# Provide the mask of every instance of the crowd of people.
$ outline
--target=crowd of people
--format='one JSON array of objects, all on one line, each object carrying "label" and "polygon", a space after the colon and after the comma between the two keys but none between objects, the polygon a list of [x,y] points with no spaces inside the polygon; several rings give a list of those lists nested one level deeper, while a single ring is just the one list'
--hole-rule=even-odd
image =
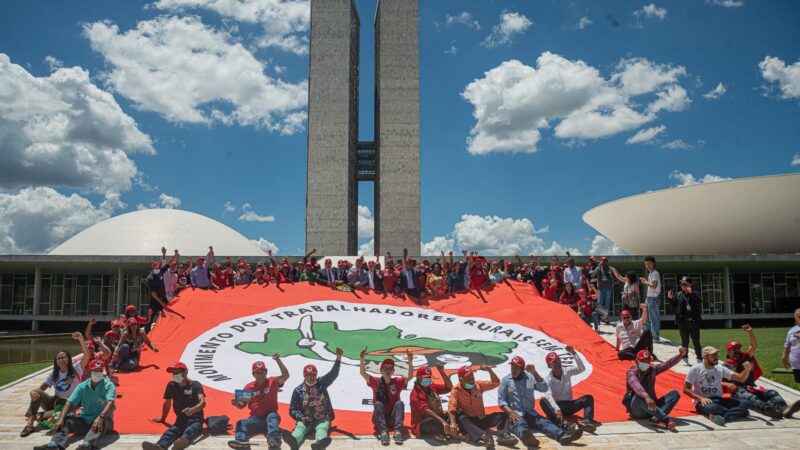
[{"label": "crowd of people", "polygon": [[[464,250],[462,261],[453,260],[453,253],[418,263],[405,252],[396,263],[388,253],[384,269],[378,260],[357,259],[355,264],[327,259],[318,264],[313,251],[294,264],[286,256],[279,261],[269,253],[269,262],[257,262],[255,269],[243,260],[216,263],[212,246],[207,254],[181,265],[178,249],[168,262],[166,248],[162,248],[162,261],[155,261],[145,282],[150,298],[146,316],[140,316],[137,306],[129,305],[102,336],[94,336],[95,318],[90,318],[85,331],[71,334],[81,347],[82,359],[75,361],[67,350],[56,353],[51,371],[39,387],[31,392],[22,438],[46,427],[53,430],[53,440],[35,450],[64,450],[70,433],[85,436],[78,449],[93,450],[106,431],[113,429],[117,378],[114,373],[138,370],[143,346],[159,351],[148,335],[153,322],[170,314],[183,317],[168,305],[182,289],[224,289],[240,285],[307,282],[339,290],[369,289],[424,304],[462,290],[481,288],[510,279],[535,285],[545,299],[567,305],[596,330],[612,317],[612,290],[615,280],[623,283],[619,321],[616,326],[616,348],[618,359],[634,361],[625,377],[626,394],[622,401],[633,419],[646,419],[655,427],[676,431],[676,424],[669,415],[682,394],[694,400],[696,410],[718,425],[747,415],[751,409],[775,419],[790,417],[800,409],[800,401],[789,404],[775,391],[756,385],[762,373],[755,357],[758,342],[750,325],[742,326],[750,341],[746,351],[740,342],[732,341],[726,347],[726,360],[720,365],[718,349],[699,346],[702,303],[689,278],[682,278],[679,292],[669,292],[682,342],[677,354],[662,362],[653,354],[653,343],[660,340],[660,303],[662,285],[654,257],[645,258],[646,278],[631,271],[623,275],[608,264],[608,258],[590,259],[586,267],[577,267],[573,258],[553,258],[548,266],[532,256],[530,262],[492,261]],[[395,377],[395,361],[389,357],[380,364],[380,376],[372,376],[365,368],[366,347],[361,353],[360,372],[373,397],[372,423],[381,444],[402,443],[407,437],[402,393],[413,380],[410,397],[410,432],[416,437],[429,437],[445,443],[452,438],[494,448],[493,427],[499,445],[538,445],[534,430],[562,444],[580,439],[583,432],[594,432],[599,423],[594,420],[594,396],[573,397],[571,378],[586,370],[579,356],[574,358],[575,366],[563,367],[558,353],[549,353],[544,361],[550,371],[543,376],[519,356],[510,358],[510,374],[501,380],[489,365],[460,368],[455,385],[441,365],[413,368],[413,353],[406,354],[408,373]],[[334,367],[321,377],[312,363],[303,368],[302,382],[292,390],[289,414],[295,423],[293,432],[280,428],[277,394],[291,376],[278,354],[272,356],[280,375],[269,377],[266,361],[252,363],[253,380],[230,400],[235,407],[249,410],[249,417],[236,422],[231,448],[250,448],[250,435],[265,434],[269,449],[278,449],[283,441],[293,450],[297,450],[311,432],[314,436],[313,450],[322,450],[330,444],[329,430],[335,415],[329,388],[338,376],[343,351],[337,347]],[[176,419],[156,443],[143,442],[144,450],[186,449],[204,430],[206,403],[202,384],[188,378],[188,367],[178,360],[166,369],[173,377],[165,388],[161,415],[152,421],[166,423],[171,408]],[[692,340],[697,360],[690,368],[681,392],[674,390],[659,396],[655,390],[656,377],[682,360],[688,364],[688,339]],[[782,357],[784,365],[793,369],[795,379],[800,382],[800,309],[794,312],[795,326],[789,331]],[[499,412],[486,412],[482,393],[497,389]],[[475,370],[486,371],[490,380],[475,380]],[[439,395],[448,395],[446,411]],[[537,396],[543,415],[535,409]],[[564,350],[575,356],[572,345]]]}]

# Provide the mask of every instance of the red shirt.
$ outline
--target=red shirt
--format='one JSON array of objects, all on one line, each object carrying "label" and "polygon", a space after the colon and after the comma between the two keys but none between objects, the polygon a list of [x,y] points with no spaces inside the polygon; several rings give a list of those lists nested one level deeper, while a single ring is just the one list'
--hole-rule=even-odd
[{"label": "red shirt", "polygon": [[[439,408],[437,409],[443,413],[439,397],[434,398],[430,398],[426,390],[420,384],[416,383],[410,395],[411,415],[411,431],[415,437],[419,438],[421,434],[420,427],[422,420],[426,417],[425,412],[426,409],[436,409],[431,407],[431,402],[439,402]],[[437,395],[448,393],[449,391],[444,384],[432,384],[428,387]]]},{"label": "red shirt", "polygon": [[397,274],[394,269],[384,269],[382,272],[383,278],[384,290],[387,292],[392,292],[399,280],[399,276]]},{"label": "red shirt", "polygon": [[228,286],[228,277],[223,274],[212,273],[212,275],[211,280],[213,284],[220,288],[224,288]]},{"label": "red shirt", "polygon": [[585,299],[581,299],[578,304],[578,308],[579,312],[583,314],[587,317],[591,317],[592,313],[594,310],[593,308],[594,302]]},{"label": "red shirt", "polygon": [[[393,409],[396,402],[400,399],[400,395],[407,385],[404,377],[393,377],[387,387],[388,402],[384,404],[384,410],[388,413]],[[380,377],[373,377],[371,375],[368,385],[373,391],[373,403],[377,402],[377,390]]]},{"label": "red shirt", "polygon": [[570,295],[565,290],[561,295],[560,300],[559,298],[559,303],[565,304],[575,309],[577,308],[577,305],[580,300],[580,296],[575,291]]},{"label": "red shirt", "polygon": [[544,282],[547,283],[547,284],[542,294],[544,298],[548,300],[555,301],[557,300],[557,288],[555,284],[552,285],[551,286],[547,280]]},{"label": "red shirt", "polygon": [[476,266],[470,269],[470,290],[478,287],[485,283],[488,278],[488,274],[484,268]]},{"label": "red shirt", "polygon": [[251,416],[263,416],[273,412],[277,412],[278,406],[277,396],[281,385],[278,382],[278,377],[269,377],[265,382],[257,385],[255,381],[248,383],[243,389],[253,391],[252,400],[248,405]]}]

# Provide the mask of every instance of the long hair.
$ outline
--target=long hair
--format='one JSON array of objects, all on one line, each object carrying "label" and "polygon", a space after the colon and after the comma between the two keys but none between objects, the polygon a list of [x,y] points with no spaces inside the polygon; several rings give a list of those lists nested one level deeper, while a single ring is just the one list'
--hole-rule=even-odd
[{"label": "long hair", "polygon": [[72,363],[72,357],[69,351],[65,350],[61,350],[55,354],[53,362],[52,380],[54,384],[58,379],[60,370],[57,363],[57,359],[59,354],[64,353],[67,358],[67,380],[77,376],[77,373],[76,373]]},{"label": "long hair", "polygon": [[630,285],[631,284],[632,285],[636,283],[637,281],[637,276],[635,272],[633,271],[629,271],[626,273],[626,277]]}]

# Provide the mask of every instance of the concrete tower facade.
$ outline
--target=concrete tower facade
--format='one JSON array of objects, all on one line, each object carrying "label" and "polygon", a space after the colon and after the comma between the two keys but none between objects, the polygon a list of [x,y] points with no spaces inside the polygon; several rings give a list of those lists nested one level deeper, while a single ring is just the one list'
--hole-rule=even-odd
[{"label": "concrete tower facade", "polygon": [[306,239],[306,250],[314,248],[322,255],[352,255],[356,253],[357,229],[358,181],[374,182],[375,253],[380,255],[388,251],[399,255],[405,247],[412,254],[420,253],[420,193],[418,0],[378,0],[375,18],[375,140],[358,142],[359,17],[353,0],[312,0],[309,74]]}]

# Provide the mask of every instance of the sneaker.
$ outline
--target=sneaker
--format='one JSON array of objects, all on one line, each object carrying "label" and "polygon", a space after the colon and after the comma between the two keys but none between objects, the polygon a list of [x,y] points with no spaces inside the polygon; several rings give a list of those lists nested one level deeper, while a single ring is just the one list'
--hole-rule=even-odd
[{"label": "sneaker", "polygon": [[311,444],[311,449],[314,450],[323,450],[329,446],[331,442],[332,441],[330,437],[328,437],[321,439]]},{"label": "sneaker", "polygon": [[93,450],[93,448],[91,444],[87,443],[83,442],[85,443],[81,443],[77,448],[76,446],[76,450]]},{"label": "sneaker", "polygon": [[390,438],[388,434],[388,433],[385,432],[380,435],[379,439],[382,445],[387,446],[391,443]]},{"label": "sneaker", "polygon": [[668,424],[662,421],[655,418],[650,418],[648,422],[649,422],[649,424],[658,428],[665,429],[666,429]]},{"label": "sneaker", "polygon": [[249,442],[245,442],[236,440],[232,440],[228,441],[228,446],[233,449],[248,449],[251,447],[250,446]]},{"label": "sneaker", "polygon": [[582,428],[574,427],[573,429],[568,431],[566,430],[558,440],[561,445],[565,444],[570,443],[577,440],[582,436],[583,432]]},{"label": "sneaker", "polygon": [[189,440],[185,437],[181,437],[174,442],[173,445],[172,449],[175,450],[183,450],[187,448],[190,444]]},{"label": "sneaker", "polygon": [[690,364],[688,356],[687,356],[683,358],[683,361],[685,365],[689,366],[692,364]]},{"label": "sneaker", "polygon": [[298,450],[299,446],[297,441],[291,433],[287,430],[281,429],[280,433],[282,440],[289,446],[291,450]]},{"label": "sneaker", "polygon": [[594,433],[596,430],[597,426],[595,422],[591,420],[585,419],[584,419],[579,423],[579,427],[581,427],[585,432]]},{"label": "sneaker", "polygon": [[[278,440],[272,439],[268,439],[267,442],[268,447],[270,450],[274,450],[280,448],[280,443]],[[176,442],[175,446],[176,444],[177,446],[177,440]]]},{"label": "sneaker", "polygon": [[783,415],[783,410],[779,410],[774,404],[769,404],[763,408],[762,413],[768,416],[772,419],[779,419],[783,418],[784,414]]},{"label": "sneaker", "polygon": [[708,414],[708,419],[717,425],[722,426],[724,426],[726,422],[726,419],[721,415]]},{"label": "sneaker", "polygon": [[676,426],[677,428],[677,423],[671,420],[669,420],[669,421],[667,424],[667,428],[670,432],[671,431],[677,432]]},{"label": "sneaker", "polygon": [[800,400],[798,400],[789,405],[785,408],[783,412],[783,416],[786,418],[791,418],[793,414],[799,411],[800,411]]},{"label": "sneaker", "polygon": [[403,432],[395,432],[393,439],[395,443],[395,444],[402,445],[405,440],[405,438],[402,433]]},{"label": "sneaker", "polygon": [[506,432],[502,432],[497,434],[497,443],[504,446],[510,447],[515,445],[519,442],[517,438],[511,434]]},{"label": "sneaker", "polygon": [[521,439],[524,444],[529,447],[539,447],[539,440],[535,437],[533,432],[529,430],[524,430]]},{"label": "sneaker", "polygon": [[479,440],[482,445],[486,448],[489,449],[493,449],[495,448],[495,444],[493,439],[491,435],[487,434],[484,434]]},{"label": "sneaker", "polygon": [[142,449],[145,450],[165,450],[162,446],[149,442],[143,442],[142,445]]}]

